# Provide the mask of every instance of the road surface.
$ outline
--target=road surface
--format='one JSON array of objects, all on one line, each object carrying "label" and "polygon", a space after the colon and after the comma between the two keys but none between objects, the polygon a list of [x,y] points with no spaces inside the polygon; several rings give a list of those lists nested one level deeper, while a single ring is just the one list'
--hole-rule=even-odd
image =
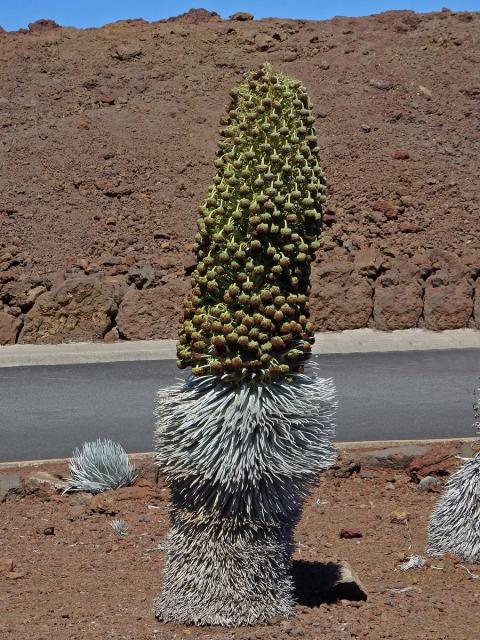
[{"label": "road surface", "polygon": [[[40,366],[0,367],[0,462],[66,457],[85,441],[105,436],[117,440],[130,452],[152,451],[153,408],[155,391],[181,377],[172,360],[159,360]],[[480,349],[468,349],[316,355],[322,375],[334,378],[338,389],[337,441],[416,439],[452,437],[471,437],[473,390],[478,384],[480,372]]]}]

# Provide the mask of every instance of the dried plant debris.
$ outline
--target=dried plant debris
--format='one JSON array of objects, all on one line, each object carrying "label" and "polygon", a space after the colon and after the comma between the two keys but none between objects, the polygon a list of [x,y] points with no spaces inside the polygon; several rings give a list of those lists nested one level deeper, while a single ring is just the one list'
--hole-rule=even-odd
[{"label": "dried plant debris", "polygon": [[421,556],[415,555],[411,555],[403,562],[399,566],[400,571],[406,571],[426,567],[427,563],[426,559]]}]

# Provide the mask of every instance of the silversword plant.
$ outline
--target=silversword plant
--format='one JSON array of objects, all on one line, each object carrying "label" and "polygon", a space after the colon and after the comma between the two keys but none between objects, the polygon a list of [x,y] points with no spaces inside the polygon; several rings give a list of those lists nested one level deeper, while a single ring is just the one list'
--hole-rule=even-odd
[{"label": "silversword plant", "polygon": [[[480,563],[480,452],[471,458],[464,459],[464,464],[449,478],[444,491],[433,512],[428,526],[427,539],[427,554],[435,556],[439,556],[449,552],[466,562]],[[480,425],[480,388],[475,391],[476,399],[473,406],[474,412],[474,421],[473,426],[478,436]]]},{"label": "silversword plant", "polygon": [[67,480],[67,491],[87,491],[93,493],[97,493],[111,489],[115,489],[132,484],[135,478],[135,468],[130,463],[127,454],[121,445],[108,439],[98,440],[84,443],[81,449],[76,449],[69,462],[70,476]]},{"label": "silversword plant", "polygon": [[115,519],[110,522],[114,535],[121,537],[127,536],[128,534],[127,528],[128,530],[128,528],[125,521],[121,519]]},{"label": "silversword plant", "polygon": [[157,461],[171,491],[171,529],[165,545],[166,557],[163,589],[154,605],[158,619],[201,625],[249,625],[277,615],[291,616],[295,607],[290,569],[294,529],[299,517],[302,503],[319,472],[333,463],[335,454],[331,441],[334,434],[335,389],[331,380],[316,376],[311,367],[305,370],[314,337],[314,327],[309,318],[310,266],[318,247],[326,180],[318,162],[318,150],[311,103],[302,84],[274,71],[268,64],[248,76],[232,93],[231,104],[222,128],[212,185],[200,209],[199,230],[196,240],[197,265],[192,276],[192,291],[185,302],[184,319],[178,336],[178,366],[191,367],[192,375],[182,384],[159,391],[156,413],[155,451]]}]

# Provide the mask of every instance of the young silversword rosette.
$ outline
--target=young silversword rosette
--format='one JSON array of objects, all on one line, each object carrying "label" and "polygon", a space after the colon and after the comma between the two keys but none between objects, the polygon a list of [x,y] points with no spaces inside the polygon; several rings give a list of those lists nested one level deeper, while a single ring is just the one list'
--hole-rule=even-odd
[{"label": "young silversword rosette", "polygon": [[303,84],[273,70],[267,63],[258,70],[248,74],[238,88],[232,90],[230,107],[223,123],[215,165],[217,169],[206,200],[201,207],[195,246],[197,265],[192,277],[192,291],[185,303],[184,321],[179,333],[177,352],[179,367],[192,366],[193,375],[224,375],[239,379],[284,377],[302,371],[302,364],[309,356],[315,328],[309,320],[310,264],[318,248],[326,181],[318,162],[318,149],[311,104]]}]

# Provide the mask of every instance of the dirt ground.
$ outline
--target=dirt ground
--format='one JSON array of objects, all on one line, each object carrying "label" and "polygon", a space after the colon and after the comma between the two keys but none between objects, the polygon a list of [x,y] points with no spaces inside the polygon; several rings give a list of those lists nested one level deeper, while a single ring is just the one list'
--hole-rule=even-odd
[{"label": "dirt ground", "polygon": [[[276,19],[235,21],[200,12],[166,22],[125,21],[83,31],[39,22],[23,32],[0,32],[0,153],[3,161],[0,182],[0,309],[4,343],[16,341],[27,313],[26,328],[19,341],[134,339],[174,336],[183,296],[188,289],[198,205],[205,195],[212,176],[220,116],[224,113],[230,89],[240,81],[243,73],[265,61],[304,82],[314,103],[321,158],[329,186],[323,245],[313,269],[313,319],[323,331],[370,326],[385,329],[421,326],[438,329],[480,325],[480,292],[472,303],[480,266],[478,147],[480,139],[479,83],[478,79],[480,14],[445,11],[430,14],[396,11],[363,18],[338,18],[321,22]],[[71,277],[85,274],[102,278],[126,293],[115,324],[116,305],[107,311],[113,318],[96,332],[86,328],[79,337],[65,335],[55,326],[56,339],[38,331],[45,309],[27,315],[37,297]],[[54,304],[64,304],[62,293]]]},{"label": "dirt ground", "polygon": [[[362,470],[345,479],[329,473],[325,474],[308,500],[296,533],[295,559],[309,563],[310,582],[297,581],[300,600],[295,618],[240,629],[196,628],[156,622],[151,603],[161,587],[163,556],[157,547],[168,531],[167,490],[143,480],[136,486],[94,498],[86,494],[43,497],[34,495],[0,504],[0,563],[12,561],[15,566],[7,573],[0,573],[0,627],[2,640],[189,640],[285,640],[292,638],[339,640],[354,638],[365,640],[478,640],[480,629],[478,610],[480,602],[480,582],[467,572],[480,575],[479,566],[464,565],[449,557],[430,560],[427,568],[404,572],[398,570],[399,562],[411,553],[423,554],[425,539],[425,527],[438,493],[420,492],[404,471]],[[343,600],[328,604],[316,599],[314,582],[318,562],[347,560],[363,583],[369,598],[363,602]],[[128,537],[114,537],[110,524],[114,514],[128,523]],[[393,522],[392,512],[406,510],[409,516],[408,524]],[[355,530],[361,537],[346,539],[340,537],[341,529]]]}]

